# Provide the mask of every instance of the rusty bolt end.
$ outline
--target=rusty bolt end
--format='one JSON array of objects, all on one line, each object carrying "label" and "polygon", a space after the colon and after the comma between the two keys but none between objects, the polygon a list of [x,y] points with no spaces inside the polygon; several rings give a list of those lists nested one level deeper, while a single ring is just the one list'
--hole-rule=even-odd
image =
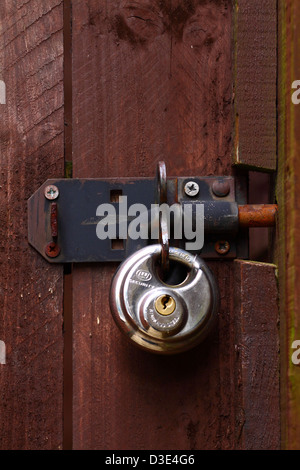
[{"label": "rusty bolt end", "polygon": [[278,206],[275,204],[264,204],[262,205],[251,205],[239,206],[239,223],[240,227],[272,227],[276,225],[276,221],[278,210]]},{"label": "rusty bolt end", "polygon": [[46,255],[51,258],[55,258],[59,256],[60,252],[61,251],[59,246],[54,242],[51,242],[46,246],[45,251]]},{"label": "rusty bolt end", "polygon": [[230,245],[228,241],[218,241],[217,243],[216,241],[215,248],[216,252],[221,255],[226,255],[230,250]]},{"label": "rusty bolt end", "polygon": [[215,181],[213,184],[212,189],[215,196],[220,197],[227,197],[230,192],[230,185],[228,181]]},{"label": "rusty bolt end", "polygon": [[46,187],[44,192],[45,198],[52,201],[57,199],[59,195],[59,190],[56,186],[52,185],[50,185]]}]

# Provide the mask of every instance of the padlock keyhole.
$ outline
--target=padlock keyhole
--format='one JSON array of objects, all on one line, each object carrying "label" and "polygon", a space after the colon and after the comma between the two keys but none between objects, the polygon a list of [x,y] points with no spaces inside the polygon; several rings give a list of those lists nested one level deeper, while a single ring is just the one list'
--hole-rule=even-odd
[{"label": "padlock keyhole", "polygon": [[172,314],[175,311],[176,305],[175,299],[171,297],[172,296],[166,294],[157,298],[155,304],[156,311],[160,314],[164,316],[168,316]]},{"label": "padlock keyhole", "polygon": [[167,295],[162,299],[162,302],[164,310],[166,310],[166,307],[167,309],[169,302],[170,304],[170,297],[171,296]]}]

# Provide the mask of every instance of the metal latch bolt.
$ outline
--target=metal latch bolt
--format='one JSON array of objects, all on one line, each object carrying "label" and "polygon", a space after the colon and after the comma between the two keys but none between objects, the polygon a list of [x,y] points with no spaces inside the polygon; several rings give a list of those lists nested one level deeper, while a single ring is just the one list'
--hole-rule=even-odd
[{"label": "metal latch bolt", "polygon": [[[246,194],[236,186],[234,177],[199,177],[191,178],[179,177],[167,178],[164,163],[160,162],[156,178],[92,179],[60,179],[47,181],[28,201],[28,238],[31,245],[50,262],[61,263],[122,261],[134,252],[148,245],[150,240],[120,240],[116,239],[120,243],[115,243],[111,240],[99,240],[96,235],[96,228],[101,218],[97,214],[97,208],[102,204],[110,204],[116,209],[118,230],[121,221],[119,212],[121,197],[126,197],[127,205],[141,204],[149,211],[154,203],[178,204],[184,209],[187,204],[192,207],[191,215],[194,224],[196,220],[196,208],[200,203],[204,208],[205,243],[201,253],[202,258],[247,258],[248,244],[247,227],[271,227],[275,225],[278,208],[276,204],[246,205]],[[133,218],[128,214],[125,223],[129,226]]]}]

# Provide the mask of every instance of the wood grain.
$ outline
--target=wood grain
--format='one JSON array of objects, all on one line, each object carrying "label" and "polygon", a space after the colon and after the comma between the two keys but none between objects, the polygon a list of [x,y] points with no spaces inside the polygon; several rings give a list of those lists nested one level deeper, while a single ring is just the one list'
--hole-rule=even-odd
[{"label": "wood grain", "polygon": [[278,252],[281,322],[281,375],[282,447],[286,449],[300,449],[300,398],[299,394],[300,386],[300,366],[293,364],[291,358],[294,351],[292,348],[293,342],[300,339],[300,299],[299,295],[300,261],[299,238],[300,221],[298,208],[300,200],[298,190],[300,182],[300,144],[299,139],[300,117],[300,105],[293,104],[292,95],[295,91],[292,87],[293,82],[300,79],[300,47],[299,43],[300,31],[300,6],[298,1],[294,0],[279,3],[279,84],[279,137],[278,141],[279,155],[279,165],[277,195],[280,209],[278,227]]},{"label": "wood grain", "polygon": [[[140,176],[154,176],[156,161],[166,160],[169,174],[231,174],[232,85],[231,72],[231,15],[230,2],[217,2],[207,5],[203,2],[159,2],[153,1],[131,2],[73,1],[73,177]],[[230,388],[233,369],[229,366],[232,349],[229,342],[230,308],[223,307],[221,334],[216,329],[214,339],[195,351],[176,358],[159,358],[137,350],[121,337],[112,320],[108,302],[108,290],[116,266],[75,267],[73,275],[74,335],[74,373],[73,436],[75,449],[168,449],[231,448],[233,438]],[[224,265],[221,275],[231,277],[231,267]],[[223,294],[225,306],[229,300]]]},{"label": "wood grain", "polygon": [[236,429],[236,449],[263,450],[280,450],[280,409],[279,386],[279,315],[276,276],[276,266],[262,263],[235,260],[235,287],[236,291],[235,300],[236,313],[235,318],[235,345],[237,361],[236,376],[238,385],[236,389],[237,393],[235,402],[236,414],[239,424]]},{"label": "wood grain", "polygon": [[261,0],[240,0],[235,2],[235,32],[234,36],[235,50],[235,131],[234,160],[235,164],[247,167],[273,171],[277,169],[277,143],[276,139],[277,119],[276,100],[277,78],[277,0]]},{"label": "wood grain", "polygon": [[[166,160],[169,175],[232,175],[233,124],[234,119],[232,46],[233,22],[231,1],[170,0],[165,2],[145,0],[138,2],[118,0],[85,2],[73,0],[73,177],[103,177],[150,176],[155,174],[156,161]],[[218,325],[209,339],[195,350],[176,357],[157,357],[138,350],[123,338],[114,324],[109,310],[108,293],[112,276],[116,269],[115,265],[75,266],[73,270],[73,323],[74,359],[73,440],[75,449],[231,449],[243,442],[244,447],[254,447],[262,430],[242,441],[236,437],[241,424],[235,402],[239,386],[236,373],[235,324],[239,312],[234,306],[235,279],[233,262],[210,263],[220,285],[221,303]],[[262,395],[257,406],[276,392],[274,388],[261,390]],[[252,385],[246,381],[244,393]]]},{"label": "wood grain", "polygon": [[62,323],[63,268],[48,265],[27,243],[27,200],[47,178],[63,176],[63,77],[62,0],[29,1],[13,0],[2,0],[0,4],[0,79],[6,83],[6,105],[0,105],[0,292],[0,339],[5,342],[7,351],[6,365],[0,366],[0,449],[59,449],[62,445],[62,376],[63,372],[62,363],[63,346]]},{"label": "wood grain", "polygon": [[202,1],[168,1],[164,2],[144,0],[140,2],[115,0],[111,2],[91,0],[83,3],[75,0],[73,4],[73,112],[76,128],[73,134],[74,164],[75,175],[82,177],[131,176],[154,176],[156,162],[164,158],[167,162],[169,175],[206,175],[231,173],[230,161],[232,142],[231,1],[213,2],[209,5]]},{"label": "wood grain", "polygon": [[[73,417],[73,439],[75,449],[159,450],[198,449],[229,449],[234,447],[234,339],[231,296],[223,296],[218,327],[207,341],[192,351],[173,357],[161,357],[139,350],[128,342],[118,330],[112,319],[107,302],[108,292],[115,266],[103,269],[88,266],[75,269],[73,281],[74,291],[74,394]],[[220,268],[216,264],[215,268],[223,294],[226,285],[233,289],[232,268],[226,264]]]}]

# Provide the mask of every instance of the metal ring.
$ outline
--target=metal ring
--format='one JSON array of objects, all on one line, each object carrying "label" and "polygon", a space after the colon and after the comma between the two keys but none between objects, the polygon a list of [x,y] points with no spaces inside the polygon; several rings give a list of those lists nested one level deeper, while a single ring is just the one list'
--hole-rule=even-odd
[{"label": "metal ring", "polygon": [[[160,212],[159,217],[159,242],[162,248],[161,255],[161,267],[164,275],[168,272],[169,268],[169,239],[168,226],[167,221],[162,212]],[[159,206],[167,203],[167,178],[166,165],[164,161],[159,161],[157,167],[157,197]]]},{"label": "metal ring", "polygon": [[161,161],[159,161],[157,167],[157,185],[158,203],[159,205],[165,203],[167,203],[167,179],[166,166],[165,162]]},{"label": "metal ring", "polygon": [[162,249],[161,254],[161,267],[164,274],[168,272],[169,270],[169,241],[168,226],[167,221],[162,212],[160,212],[159,219],[159,242],[161,246]]}]

